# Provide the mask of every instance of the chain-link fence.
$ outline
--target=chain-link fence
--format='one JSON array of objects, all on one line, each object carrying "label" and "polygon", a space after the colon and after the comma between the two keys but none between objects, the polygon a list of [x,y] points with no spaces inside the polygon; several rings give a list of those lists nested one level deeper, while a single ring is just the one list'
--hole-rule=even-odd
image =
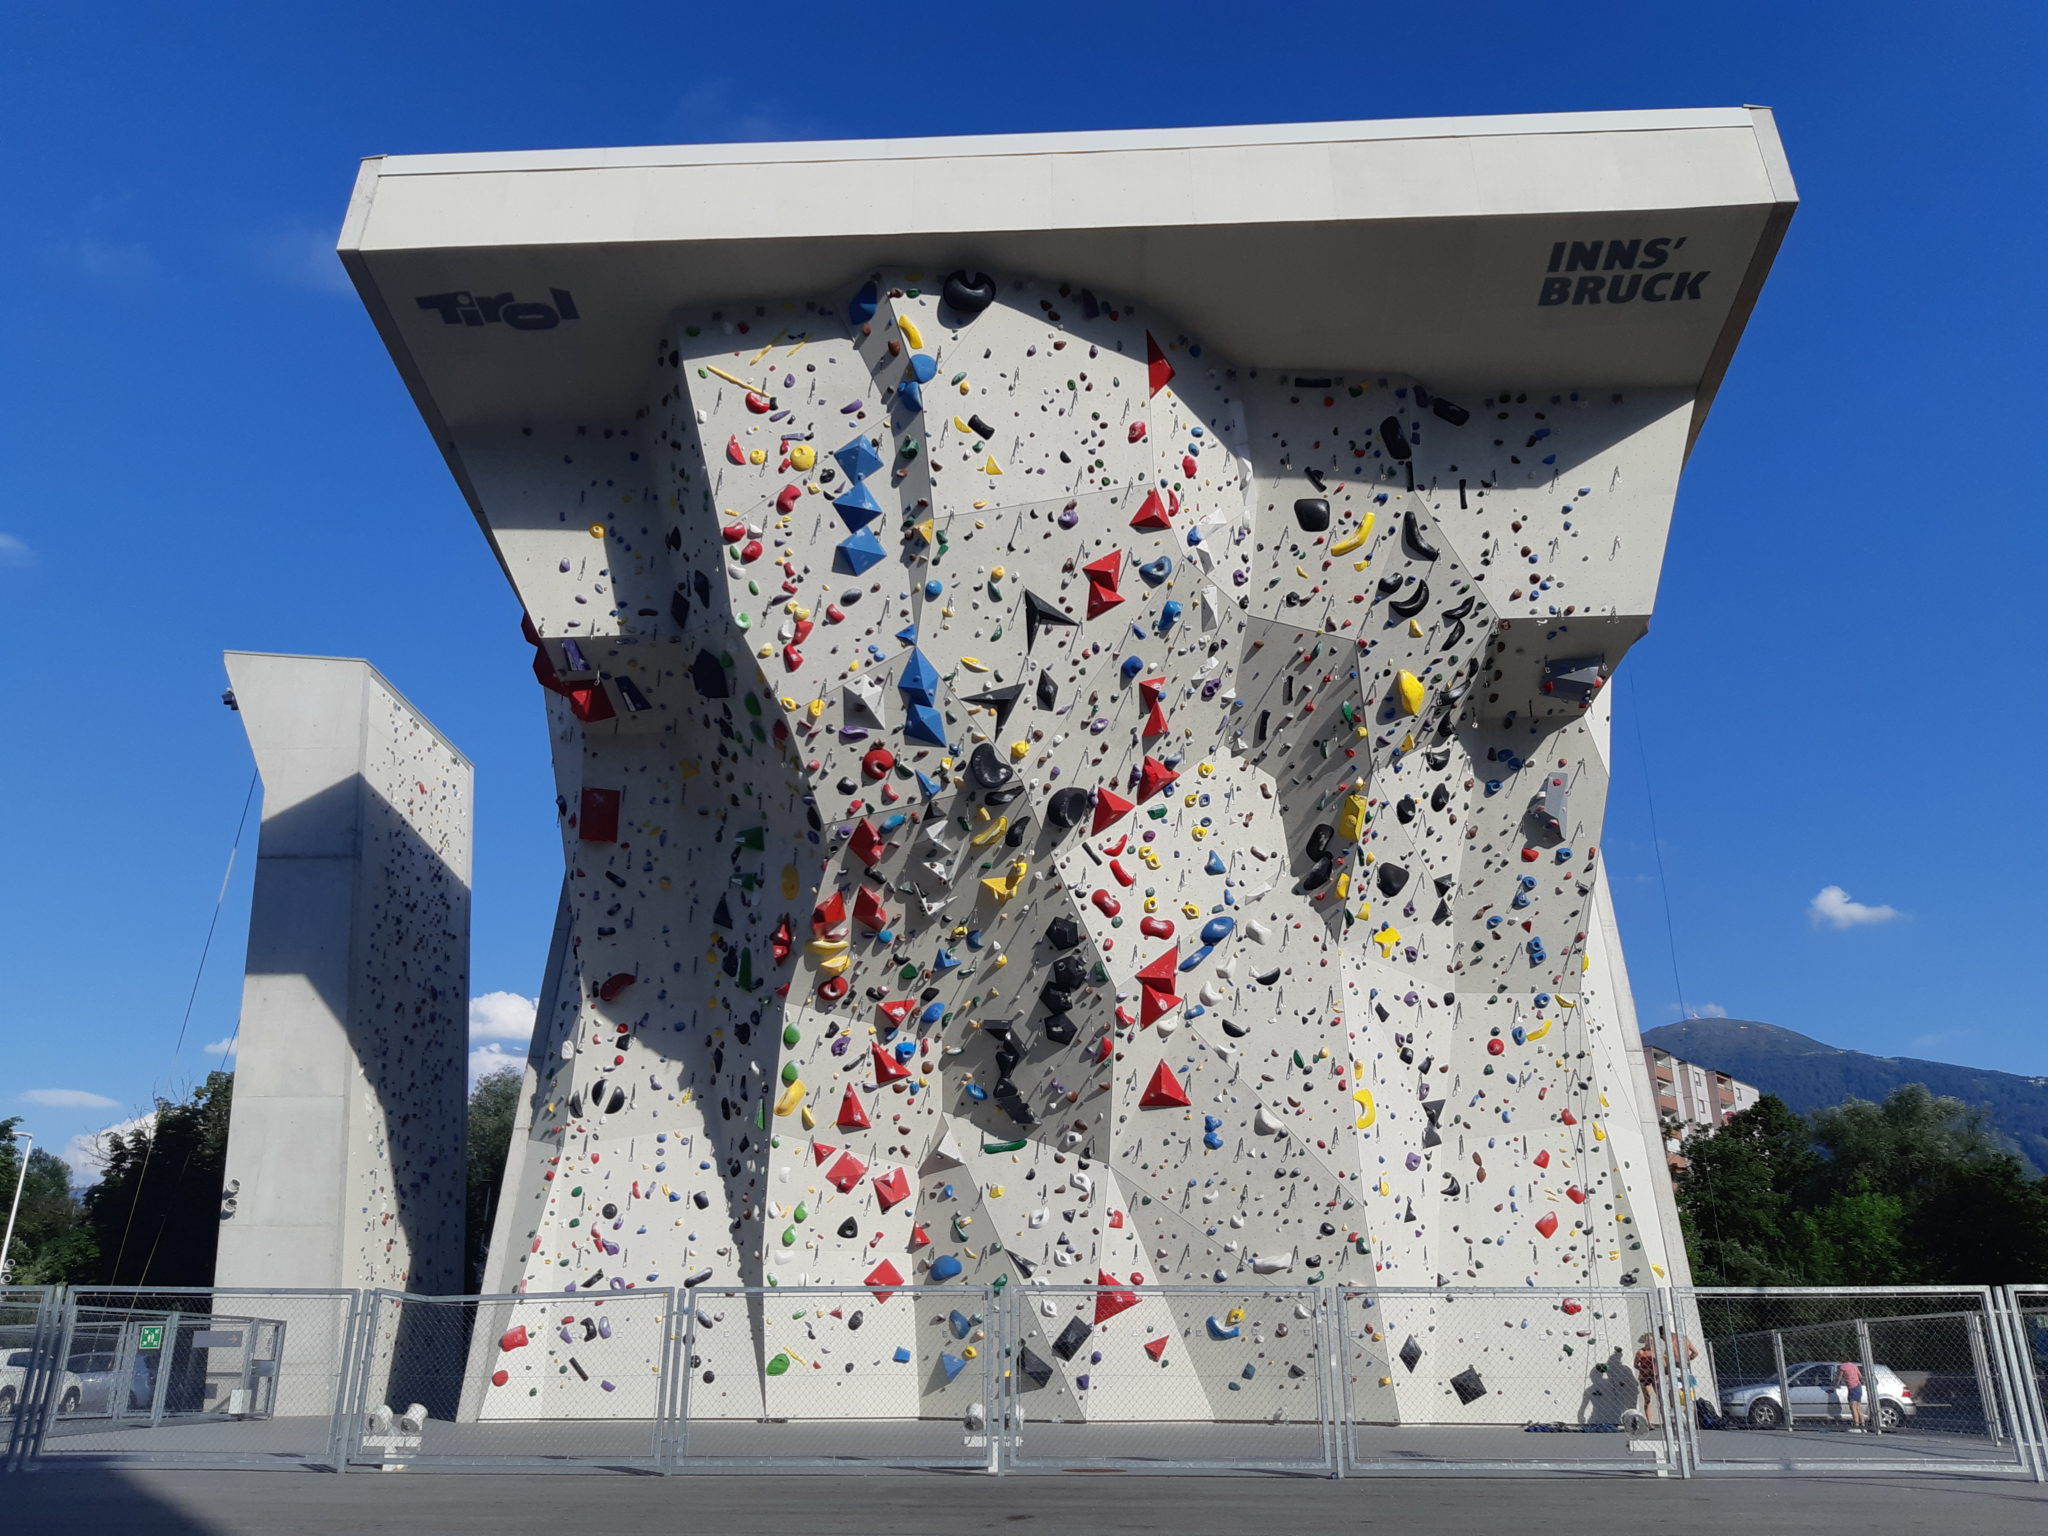
[{"label": "chain-link fence", "polygon": [[670,1362],[676,1335],[676,1292],[664,1288],[439,1298],[376,1290],[366,1298],[345,1435],[348,1466],[659,1469],[668,1435]]},{"label": "chain-link fence", "polygon": [[1701,1471],[1956,1471],[2032,1473],[2034,1430],[2026,1386],[2014,1369],[2010,1334],[1988,1288],[1694,1289],[1677,1293],[1684,1333],[1698,1341],[1695,1455]]},{"label": "chain-link fence", "polygon": [[1335,1472],[1336,1456],[1326,1292],[1307,1288],[1098,1284],[1061,1285],[1026,1282],[1003,1295],[1004,1468],[1022,1470],[1125,1469]]},{"label": "chain-link fence", "polygon": [[200,1466],[609,1468],[649,1471],[740,1469],[1197,1470],[1339,1475],[1454,1472],[1999,1474],[2048,1478],[2048,1286],[1835,1289],[1255,1287],[1126,1284],[1104,1275],[1097,1283],[653,1289],[445,1298],[390,1292],[0,1288],[0,1468],[154,1462]]},{"label": "chain-link fence", "polygon": [[59,1290],[55,1287],[0,1286],[0,1470],[15,1469],[25,1460],[58,1357],[57,1347],[61,1324]]},{"label": "chain-link fence", "polygon": [[1349,1288],[1336,1294],[1345,1471],[1355,1473],[1566,1470],[1666,1474],[1680,1469],[1683,1446],[1675,1427],[1684,1383],[1673,1357],[1684,1352],[1670,1325],[1668,1293],[1644,1288],[1377,1288]]},{"label": "chain-link fence", "polygon": [[698,1288],[685,1293],[683,1326],[677,1365],[677,1419],[671,1463],[679,1470],[786,1468],[995,1468],[999,1441],[990,1423],[998,1393],[997,1294],[989,1289],[927,1284],[854,1287]]},{"label": "chain-link fence", "polygon": [[204,1465],[338,1465],[338,1412],[354,1357],[358,1292],[89,1288],[72,1290],[65,1300],[54,1368],[47,1381],[31,1454],[42,1463],[115,1461]]}]

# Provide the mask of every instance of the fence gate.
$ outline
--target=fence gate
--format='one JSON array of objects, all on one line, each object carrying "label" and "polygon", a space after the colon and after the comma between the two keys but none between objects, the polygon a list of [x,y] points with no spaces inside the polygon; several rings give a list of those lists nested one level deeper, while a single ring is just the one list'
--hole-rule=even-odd
[{"label": "fence gate", "polygon": [[1668,1475],[1682,1471],[1683,1438],[1674,1429],[1683,1379],[1674,1366],[1666,1293],[1646,1288],[1477,1288],[1349,1287],[1336,1294],[1344,1471],[1371,1474],[1471,1471],[1574,1471]]},{"label": "fence gate", "polygon": [[1683,1289],[1674,1293],[1681,1333],[1697,1343],[1689,1454],[1700,1472],[1907,1472],[2036,1474],[2035,1424],[2007,1317],[1987,1287],[1847,1287],[1826,1289]]},{"label": "fence gate", "polygon": [[2008,1348],[2020,1401],[2034,1449],[2036,1482],[2048,1482],[2048,1284],[2005,1286],[2001,1298],[2008,1330]]},{"label": "fence gate", "polygon": [[345,1460],[350,1467],[506,1467],[660,1469],[668,1433],[668,1373],[675,1333],[676,1293],[668,1288],[438,1298],[375,1290],[365,1297],[356,1372],[348,1401]]},{"label": "fence gate", "polygon": [[1089,1469],[1335,1473],[1337,1455],[1327,1291],[1319,1288],[1026,1283],[1004,1292],[1003,1468],[1023,1471]]},{"label": "fence gate", "polygon": [[62,1314],[58,1287],[0,1286],[0,1471],[20,1468],[28,1456],[50,1376],[56,1364]]},{"label": "fence gate", "polygon": [[46,1463],[128,1463],[218,1466],[338,1464],[339,1416],[353,1355],[358,1299],[353,1291],[76,1288],[66,1298],[30,1454]]},{"label": "fence gate", "polygon": [[895,1286],[697,1288],[684,1293],[684,1324],[676,1361],[677,1423],[670,1463],[676,1470],[905,1468],[995,1469],[1000,1437],[990,1426],[998,1388],[997,1293],[989,1288],[908,1284]]}]

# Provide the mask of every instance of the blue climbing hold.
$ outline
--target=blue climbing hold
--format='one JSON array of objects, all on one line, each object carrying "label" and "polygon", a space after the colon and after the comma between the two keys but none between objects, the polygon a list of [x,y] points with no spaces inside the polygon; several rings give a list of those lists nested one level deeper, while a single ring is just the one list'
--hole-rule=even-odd
[{"label": "blue climbing hold", "polygon": [[931,663],[914,647],[909,653],[899,676],[898,690],[908,701],[928,705],[934,704],[939,678]]},{"label": "blue climbing hold", "polygon": [[956,1256],[948,1254],[939,1256],[933,1261],[930,1271],[930,1278],[936,1282],[947,1281],[960,1275],[964,1268],[962,1261]]},{"label": "blue climbing hold", "polygon": [[1227,866],[1220,853],[1212,849],[1208,855],[1205,867],[1206,873],[1216,877],[1227,873]]},{"label": "blue climbing hold", "polygon": [[1171,556],[1162,556],[1138,566],[1138,574],[1147,586],[1158,587],[1170,577],[1173,567],[1173,562]]},{"label": "blue climbing hold", "polygon": [[906,738],[942,748],[947,747],[943,719],[935,705],[911,702],[907,707],[904,734]]},{"label": "blue climbing hold", "polygon": [[868,488],[857,481],[833,501],[834,506],[849,530],[858,530],[881,516],[883,509]]},{"label": "blue climbing hold", "polygon": [[1235,927],[1235,919],[1226,915],[1219,915],[1209,920],[1200,931],[1200,936],[1204,944],[1213,945],[1219,942],[1233,932]]},{"label": "blue climbing hold", "polygon": [[1226,1328],[1214,1315],[1207,1317],[1207,1332],[1212,1339],[1220,1341],[1239,1337],[1241,1329],[1234,1324]]},{"label": "blue climbing hold", "polygon": [[833,456],[845,474],[857,483],[882,468],[882,459],[865,437],[858,437],[834,452]]},{"label": "blue climbing hold", "polygon": [[908,373],[910,378],[920,384],[929,382],[935,377],[937,369],[936,360],[928,354],[912,353],[908,361]]},{"label": "blue climbing hold", "polygon": [[885,551],[871,528],[863,528],[836,546],[834,564],[836,570],[844,574],[861,575],[885,558]]},{"label": "blue climbing hold", "polygon": [[879,300],[879,291],[877,283],[871,281],[863,286],[849,303],[847,311],[850,324],[856,328],[871,321],[877,313]]}]

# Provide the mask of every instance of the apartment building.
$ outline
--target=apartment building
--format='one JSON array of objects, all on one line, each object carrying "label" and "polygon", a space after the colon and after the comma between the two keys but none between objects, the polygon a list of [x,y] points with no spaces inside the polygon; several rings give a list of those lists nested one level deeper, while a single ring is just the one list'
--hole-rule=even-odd
[{"label": "apartment building", "polygon": [[1684,1060],[1652,1045],[1642,1047],[1668,1161],[1674,1172],[1687,1166],[1681,1150],[1684,1140],[1695,1132],[1715,1130],[1734,1115],[1758,1102],[1761,1091],[1728,1075]]}]

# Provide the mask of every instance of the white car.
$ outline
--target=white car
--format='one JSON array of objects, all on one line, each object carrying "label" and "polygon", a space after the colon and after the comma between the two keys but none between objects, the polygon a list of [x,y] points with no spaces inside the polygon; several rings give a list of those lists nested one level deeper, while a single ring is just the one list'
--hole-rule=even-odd
[{"label": "white car", "polygon": [[[1834,1385],[1835,1362],[1803,1361],[1786,1365],[1786,1384],[1790,1389],[1792,1415],[1797,1419],[1820,1419],[1848,1423],[1852,1421],[1847,1388]],[[1786,1418],[1783,1392],[1777,1379],[1722,1388],[1721,1407],[1724,1418],[1760,1429],[1782,1428]],[[1903,1380],[1886,1365],[1873,1366],[1875,1390],[1865,1392],[1866,1421],[1873,1421],[1882,1432],[1896,1431],[1915,1413],[1917,1408]]]},{"label": "white car", "polygon": [[[34,1352],[27,1349],[14,1349],[0,1356],[0,1421],[12,1417],[20,1400],[28,1372],[34,1358]],[[65,1370],[59,1389],[59,1413],[77,1412],[84,1397],[84,1381],[74,1371]]]}]

